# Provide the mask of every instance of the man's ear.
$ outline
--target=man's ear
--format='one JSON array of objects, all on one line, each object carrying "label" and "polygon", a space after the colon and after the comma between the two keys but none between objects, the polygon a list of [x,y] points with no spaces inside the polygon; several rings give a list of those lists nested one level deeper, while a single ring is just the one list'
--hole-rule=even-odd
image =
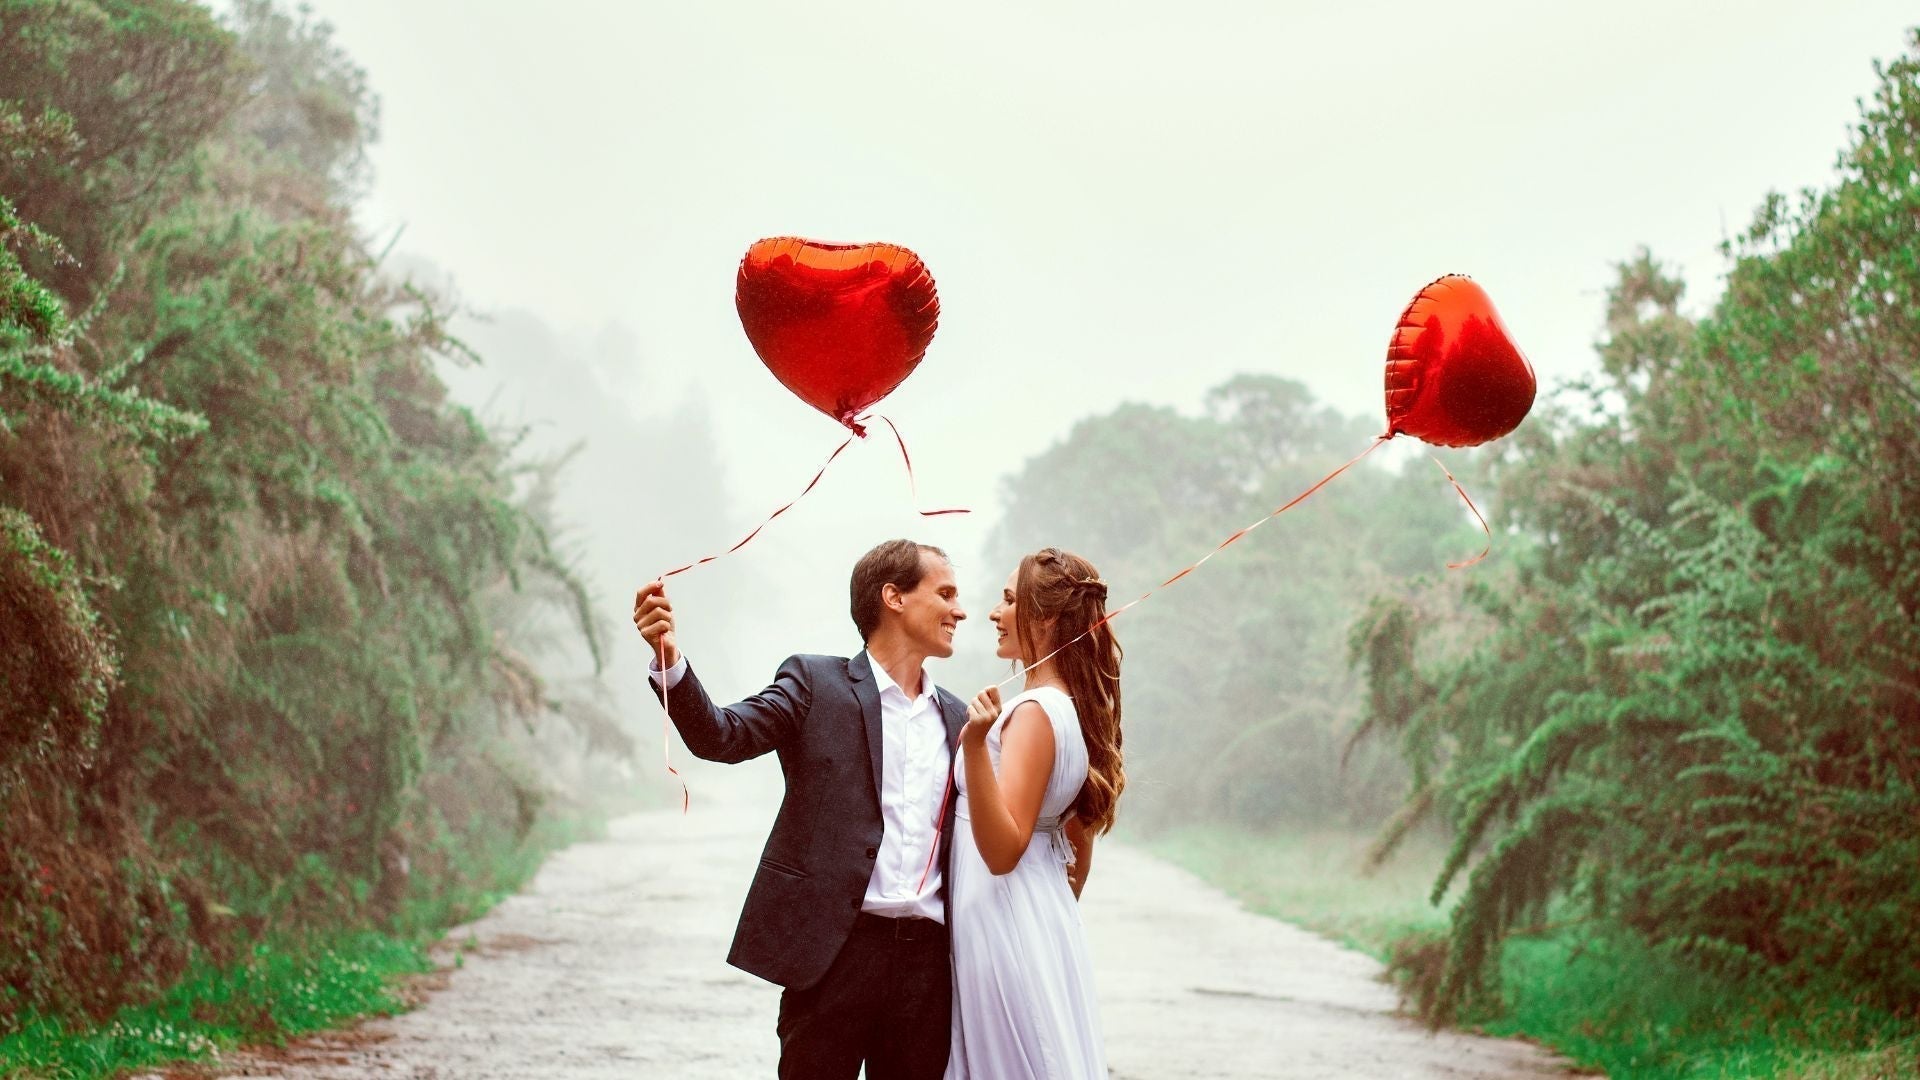
[{"label": "man's ear", "polygon": [[894,611],[902,611],[904,607],[904,595],[897,585],[893,583],[887,583],[882,585],[881,596],[883,606]]}]

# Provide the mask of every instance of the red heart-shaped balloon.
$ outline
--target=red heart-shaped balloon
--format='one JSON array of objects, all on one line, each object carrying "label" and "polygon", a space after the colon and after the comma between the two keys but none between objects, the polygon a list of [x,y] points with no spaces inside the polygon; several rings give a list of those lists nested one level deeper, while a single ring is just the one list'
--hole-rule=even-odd
[{"label": "red heart-shaped balloon", "polygon": [[1529,412],[1537,390],[1532,366],[1516,346],[1485,290],[1466,276],[1447,275],[1421,289],[1400,316],[1387,352],[1385,381],[1388,436],[1407,434],[1432,444],[1456,447],[1475,446],[1510,433]]},{"label": "red heart-shaped balloon", "polygon": [[795,395],[859,434],[858,416],[897,387],[920,364],[935,332],[939,311],[935,284],[921,260],[910,250],[891,244],[826,244],[790,237],[762,239],[751,246],[739,266],[735,301],[747,338],[768,369]]}]

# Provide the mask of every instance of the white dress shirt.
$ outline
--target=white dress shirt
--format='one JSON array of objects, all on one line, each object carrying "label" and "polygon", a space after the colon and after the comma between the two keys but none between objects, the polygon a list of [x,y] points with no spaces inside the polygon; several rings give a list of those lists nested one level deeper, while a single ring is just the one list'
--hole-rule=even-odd
[{"label": "white dress shirt", "polygon": [[[912,698],[869,656],[880,705],[882,738],[880,800],[883,833],[861,910],[889,917],[919,916],[945,922],[941,900],[942,868],[932,856],[952,758],[933,680],[922,671],[920,695]],[[663,673],[650,661],[650,676],[667,689],[675,687],[686,671],[685,654]]]},{"label": "white dress shirt", "polygon": [[880,703],[882,737],[881,802],[883,836],[861,910],[890,917],[918,916],[945,921],[941,899],[942,869],[932,857],[942,801],[952,761],[933,680],[922,671],[920,694],[911,700],[878,663],[871,664]]}]

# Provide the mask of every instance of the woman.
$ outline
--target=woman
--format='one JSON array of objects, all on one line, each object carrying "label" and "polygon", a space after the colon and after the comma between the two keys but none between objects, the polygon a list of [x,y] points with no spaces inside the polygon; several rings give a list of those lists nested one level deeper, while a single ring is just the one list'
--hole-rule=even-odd
[{"label": "woman", "polygon": [[1107,1076],[1083,928],[1075,902],[1090,864],[1092,836],[1110,829],[1124,781],[1121,758],[1119,665],[1122,651],[1104,622],[1106,587],[1093,566],[1080,556],[1049,548],[1025,557],[1007,581],[1001,602],[989,615],[999,634],[998,656],[1023,662],[1026,687],[1003,705],[994,686],[976,696],[961,735],[962,761],[956,766],[957,811],[951,879],[954,989],[954,1042],[947,1072],[948,1080],[1104,1080]]}]

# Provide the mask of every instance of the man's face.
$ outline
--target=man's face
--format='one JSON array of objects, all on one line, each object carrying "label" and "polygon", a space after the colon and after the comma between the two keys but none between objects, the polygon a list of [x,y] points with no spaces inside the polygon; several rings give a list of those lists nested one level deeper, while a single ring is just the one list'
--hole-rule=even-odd
[{"label": "man's face", "polygon": [[967,617],[958,599],[958,590],[951,567],[945,559],[928,552],[920,552],[923,575],[918,585],[910,592],[900,594],[904,605],[900,612],[902,629],[916,647],[930,657],[950,657],[953,653],[953,636],[958,623]]}]

